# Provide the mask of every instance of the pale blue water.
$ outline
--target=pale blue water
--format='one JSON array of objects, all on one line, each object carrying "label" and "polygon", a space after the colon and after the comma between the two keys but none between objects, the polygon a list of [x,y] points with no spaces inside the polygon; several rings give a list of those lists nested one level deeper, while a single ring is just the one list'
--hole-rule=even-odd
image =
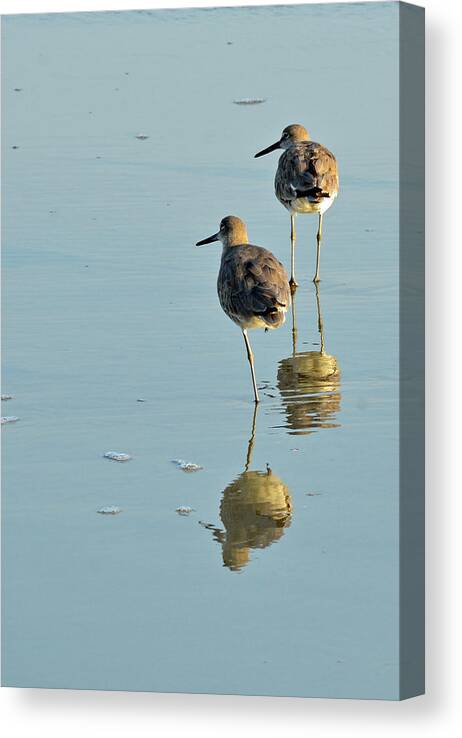
[{"label": "pale blue water", "polygon": [[[2,391],[15,397],[2,404],[2,415],[19,415],[19,422],[4,426],[3,567],[3,683],[24,686],[376,698],[398,697],[398,190],[397,3],[23,16],[3,18],[3,225],[5,366]],[[263,386],[250,469],[261,474],[243,475],[254,413],[250,381],[241,335],[219,308],[215,286],[220,257],[218,245],[196,250],[193,243],[215,231],[222,216],[232,212],[247,221],[250,237],[289,264],[289,218],[272,191],[277,153],[255,161],[252,154],[276,140],[285,124],[302,121],[312,134],[335,152],[340,166],[341,193],[325,218],[320,294],[327,353],[335,357],[327,383],[302,375],[316,357],[300,358],[294,375],[290,318],[278,332],[252,334],[258,380]],[[314,272],[316,218],[298,218],[297,352],[319,351]],[[175,457],[198,463],[205,469],[187,474],[170,463]],[[123,465],[101,457],[107,450],[127,452],[134,458]],[[236,106],[232,100],[245,97],[267,98],[259,106]],[[119,515],[97,515],[104,506],[121,507]],[[174,512],[181,504],[195,509],[187,517]]]}]

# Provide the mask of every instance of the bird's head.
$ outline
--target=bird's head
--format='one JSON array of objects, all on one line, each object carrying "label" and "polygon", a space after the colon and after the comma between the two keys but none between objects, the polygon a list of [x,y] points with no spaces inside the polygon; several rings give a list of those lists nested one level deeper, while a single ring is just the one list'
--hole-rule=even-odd
[{"label": "bird's head", "polygon": [[223,218],[220,223],[220,227],[218,232],[196,243],[198,247],[204,245],[220,240],[224,247],[246,244],[248,243],[248,238],[246,225],[239,217],[230,215]]},{"label": "bird's head", "polygon": [[286,127],[283,131],[279,140],[270,146],[258,152],[254,158],[258,158],[267,154],[277,149],[288,149],[292,146],[298,143],[309,141],[310,139],[308,132],[305,127],[299,124],[293,124]]}]

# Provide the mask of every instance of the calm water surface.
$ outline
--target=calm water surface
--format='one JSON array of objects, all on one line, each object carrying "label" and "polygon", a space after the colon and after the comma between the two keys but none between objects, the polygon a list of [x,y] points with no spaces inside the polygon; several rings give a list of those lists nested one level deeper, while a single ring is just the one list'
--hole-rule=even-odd
[{"label": "calm water surface", "polygon": [[[2,405],[2,415],[18,415],[21,421],[4,427],[4,619],[3,680],[7,685],[256,694],[395,698],[398,693],[398,419],[397,3],[369,5],[22,16],[3,18],[3,214],[5,392],[15,397]],[[262,401],[255,415],[249,373],[241,335],[220,309],[215,289],[221,247],[195,249],[194,242],[214,231],[224,214],[238,214],[247,222],[250,238],[289,264],[289,218],[272,193],[277,154],[255,161],[252,154],[275,140],[285,125],[300,121],[338,156],[342,193],[325,217],[320,289],[314,287],[316,217],[298,218],[296,317],[276,332],[251,334]],[[203,465],[204,470],[187,474],[170,462],[177,457]],[[101,458],[107,450],[130,453],[133,460],[123,464]],[[259,106],[237,106],[234,98],[265,97]],[[112,504],[123,509],[119,515],[97,515],[96,510]],[[181,505],[193,508],[189,516],[174,512]]]}]

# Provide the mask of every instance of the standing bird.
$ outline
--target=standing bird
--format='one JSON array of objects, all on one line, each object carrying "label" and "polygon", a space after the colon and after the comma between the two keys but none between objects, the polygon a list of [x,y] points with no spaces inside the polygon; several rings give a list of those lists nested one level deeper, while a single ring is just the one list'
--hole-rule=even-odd
[{"label": "standing bird", "polygon": [[217,283],[217,292],[222,309],[242,330],[251,371],[255,402],[259,403],[259,398],[255,375],[253,354],[247,333],[248,329],[256,328],[275,329],[284,323],[286,312],[290,303],[290,292],[287,274],[283,266],[271,252],[261,247],[249,244],[246,226],[242,220],[235,216],[227,216],[221,221],[219,232],[198,242],[197,247],[220,240],[223,245],[222,258]]},{"label": "standing bird", "polygon": [[308,132],[301,124],[288,125],[283,131],[280,140],[267,148],[255,154],[255,158],[265,155],[279,148],[285,149],[280,158],[275,178],[275,193],[277,198],[289,211],[291,219],[291,274],[290,285],[292,290],[296,288],[295,273],[295,214],[300,213],[319,213],[319,222],[317,236],[317,249],[316,272],[313,282],[320,282],[320,248],[322,236],[322,221],[324,212],[331,206],[338,193],[339,184],[337,163],[333,154],[323,145],[310,140]]}]

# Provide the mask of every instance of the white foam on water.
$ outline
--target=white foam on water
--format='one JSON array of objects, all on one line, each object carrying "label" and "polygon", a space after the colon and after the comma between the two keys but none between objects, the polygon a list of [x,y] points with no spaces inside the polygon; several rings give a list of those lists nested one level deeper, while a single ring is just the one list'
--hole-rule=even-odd
[{"label": "white foam on water", "polygon": [[203,469],[203,466],[192,462],[187,462],[181,459],[175,459],[171,461],[180,469],[186,472],[191,472],[201,470]]},{"label": "white foam on water", "polygon": [[194,509],[188,506],[181,506],[177,508],[176,507],[176,512],[180,515],[187,516],[192,512],[194,512]]},{"label": "white foam on water", "polygon": [[126,453],[120,452],[108,451],[103,454],[104,458],[108,458],[108,459],[120,462],[125,462],[132,459],[132,456]]}]

